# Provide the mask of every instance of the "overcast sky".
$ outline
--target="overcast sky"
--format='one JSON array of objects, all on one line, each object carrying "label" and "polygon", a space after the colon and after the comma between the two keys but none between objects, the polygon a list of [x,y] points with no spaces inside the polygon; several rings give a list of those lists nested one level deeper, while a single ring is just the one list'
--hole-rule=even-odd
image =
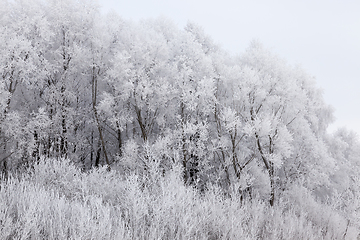
[{"label": "overcast sky", "polygon": [[336,120],[330,130],[343,126],[356,131],[360,134],[360,0],[223,0],[219,1],[201,0],[98,0],[104,11],[114,10],[125,19],[137,20],[164,16],[170,19],[181,28],[189,21],[196,23],[204,28],[205,32],[211,36],[214,41],[233,54],[241,54],[249,44],[252,39],[258,39],[266,47],[292,65],[300,65],[311,75],[315,76],[318,86],[324,90],[324,97],[326,102],[334,107]]}]

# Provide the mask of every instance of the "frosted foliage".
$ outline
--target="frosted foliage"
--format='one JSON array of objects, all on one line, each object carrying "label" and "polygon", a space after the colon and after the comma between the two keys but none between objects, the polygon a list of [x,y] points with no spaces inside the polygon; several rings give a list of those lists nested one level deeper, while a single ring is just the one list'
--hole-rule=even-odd
[{"label": "frosted foliage", "polygon": [[268,136],[271,132],[272,131],[270,119],[258,117],[256,117],[253,121],[253,127],[255,132],[260,136]]},{"label": "frosted foliage", "polygon": [[[31,78],[36,70],[31,58],[33,53],[31,43],[24,37],[18,35],[11,30],[6,28],[1,28],[0,38],[4,39],[0,44],[0,64],[2,67],[0,71],[2,78],[7,84],[8,89],[7,90],[11,92],[15,90],[9,87],[10,83],[14,81],[20,81],[24,81],[28,82],[32,80]],[[15,80],[14,77],[17,79]]]},{"label": "frosted foliage", "polygon": [[255,130],[253,124],[250,122],[246,122],[244,125],[243,130],[246,135],[251,136],[255,134]]},{"label": "frosted foliage", "polygon": [[2,124],[2,128],[6,136],[11,138],[12,137],[19,137],[19,139],[22,135],[22,130],[21,117],[18,112],[14,112],[7,114],[6,119]]},{"label": "frosted foliage", "polygon": [[[223,50],[197,24],[189,23],[181,30],[167,18],[157,18],[135,22],[123,19],[114,12],[103,16],[98,0],[48,0],[0,1],[0,167],[1,183],[0,220],[0,239],[66,239],[345,239],[355,239],[359,223],[359,199],[360,143],[357,136],[344,129],[328,135],[327,128],[333,119],[332,110],[324,101],[321,90],[317,88],[313,77],[300,68],[291,66],[256,41],[252,42],[244,52],[236,56]],[[36,192],[43,194],[40,199]]]},{"label": "frosted foliage", "polygon": [[[225,127],[227,131],[233,131],[241,127],[242,124],[239,117],[235,115],[237,114],[236,113],[233,109],[229,108],[225,108],[222,113],[221,116],[222,119],[221,119],[224,123]],[[250,135],[251,134],[251,130],[248,130],[248,134]]]},{"label": "frosted foliage", "polygon": [[98,105],[97,108],[98,109],[100,113],[104,113],[109,119],[109,121],[115,129],[116,127],[122,131],[123,131],[125,127],[127,122],[131,122],[132,121],[132,117],[129,112],[126,108],[121,108],[118,104],[118,100],[108,93],[104,92],[106,93],[103,93],[102,99]]},{"label": "frosted foliage", "polygon": [[[356,227],[348,224],[346,219],[334,209],[334,205],[320,204],[313,200],[309,191],[300,187],[294,187],[286,193],[282,202],[272,208],[261,201],[241,202],[238,190],[231,192],[231,198],[225,198],[218,186],[209,186],[209,190],[201,196],[191,187],[183,186],[181,179],[181,172],[176,168],[157,180],[157,187],[146,185],[141,177],[131,174],[125,181],[114,171],[107,172],[105,168],[95,169],[88,173],[82,173],[66,159],[60,163],[52,159],[42,159],[39,164],[35,165],[31,175],[23,175],[21,179],[13,178],[6,183],[1,182],[0,201],[8,204],[0,204],[0,213],[2,224],[1,238],[21,238],[25,236],[37,239],[47,238],[98,239],[226,239],[340,239],[355,239],[359,232]],[[244,176],[251,183],[250,176]]]},{"label": "frosted foliage", "polygon": [[283,127],[279,128],[277,137],[276,137],[274,145],[279,146],[277,150],[276,149],[276,153],[281,154],[283,158],[287,158],[290,157],[293,152],[293,147],[294,149],[293,143],[293,139],[292,135],[287,128]]},{"label": "frosted foliage", "polygon": [[[183,131],[184,136],[190,136],[188,139],[187,137],[184,143],[185,143],[187,147],[187,151],[190,153],[194,154],[199,157],[204,157],[204,155],[208,152],[206,152],[208,137],[208,125],[204,123],[200,123],[196,124],[192,123],[188,123],[183,126],[182,132]],[[196,137],[196,140],[192,139]]]},{"label": "frosted foliage", "polygon": [[123,164],[131,169],[133,169],[136,167],[139,154],[139,147],[137,143],[133,140],[129,140],[125,145],[124,149],[124,153],[120,160],[122,164]]}]

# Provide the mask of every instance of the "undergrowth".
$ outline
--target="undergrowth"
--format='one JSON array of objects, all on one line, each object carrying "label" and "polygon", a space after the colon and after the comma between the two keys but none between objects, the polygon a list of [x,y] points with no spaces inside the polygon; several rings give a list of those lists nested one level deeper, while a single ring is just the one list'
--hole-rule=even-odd
[{"label": "undergrowth", "polygon": [[0,186],[0,239],[345,239],[356,239],[359,230],[350,225],[347,220],[330,205],[322,204],[315,201],[306,190],[300,187],[290,190],[274,207],[270,207],[267,202],[255,199],[242,201],[237,192],[227,195],[215,186],[209,186],[205,192],[200,193],[192,187],[185,186],[181,179],[181,168],[174,168],[162,177],[156,173],[120,175],[117,171],[104,168],[95,169],[87,173],[82,172],[68,160],[43,159],[25,174],[20,177],[10,177],[6,180],[2,179]]}]

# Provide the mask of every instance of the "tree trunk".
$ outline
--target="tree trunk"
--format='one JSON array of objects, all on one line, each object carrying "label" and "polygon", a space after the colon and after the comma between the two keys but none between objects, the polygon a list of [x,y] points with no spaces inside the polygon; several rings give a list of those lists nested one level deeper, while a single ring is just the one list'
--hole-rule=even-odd
[{"label": "tree trunk", "polygon": [[101,149],[100,143],[99,142],[96,154],[95,163],[95,167],[99,167],[100,163]]},{"label": "tree trunk", "polygon": [[184,130],[185,120],[185,114],[184,112],[185,106],[183,102],[181,102],[180,107],[181,124],[182,132],[182,152],[183,156],[182,160],[183,170],[183,179],[185,184],[189,183],[188,182],[188,178],[187,163],[187,157],[186,142]]},{"label": "tree trunk", "polygon": [[137,116],[137,120],[140,127],[142,137],[144,142],[146,142],[146,141],[148,137],[146,126],[143,120],[141,113],[141,109],[139,109],[135,104],[135,111]]},{"label": "tree trunk", "polygon": [[117,136],[118,144],[120,158],[122,155],[122,139],[121,132],[118,122],[117,125]]},{"label": "tree trunk", "polygon": [[273,163],[268,161],[265,156],[263,150],[261,146],[259,137],[257,133],[255,133],[256,139],[257,147],[260,153],[262,159],[267,170],[269,174],[271,191],[270,194],[270,198],[269,202],[272,207],[274,205],[275,197],[275,183],[274,168]]},{"label": "tree trunk", "polygon": [[99,134],[100,139],[106,163],[108,166],[109,167],[110,165],[107,153],[106,151],[105,142],[103,137],[102,130],[99,119],[98,114],[96,107],[97,91],[97,77],[95,71],[95,67],[93,67],[92,70],[92,106],[96,123]]},{"label": "tree trunk", "polygon": [[63,114],[62,119],[62,123],[61,121],[62,129],[62,134],[60,140],[60,156],[63,157],[67,157],[67,146],[66,133],[67,133],[66,124],[65,116]]}]

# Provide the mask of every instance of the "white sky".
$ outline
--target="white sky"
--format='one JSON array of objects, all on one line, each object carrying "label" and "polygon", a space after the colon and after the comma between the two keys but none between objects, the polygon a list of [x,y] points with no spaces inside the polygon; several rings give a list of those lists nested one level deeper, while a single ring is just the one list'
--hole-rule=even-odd
[{"label": "white sky", "polygon": [[98,0],[104,11],[114,10],[125,19],[137,20],[164,16],[170,19],[181,29],[189,20],[203,27],[206,33],[211,36],[214,41],[233,54],[238,54],[244,51],[252,39],[257,39],[273,52],[293,65],[299,64],[310,74],[316,77],[317,85],[324,90],[324,97],[326,102],[334,107],[336,120],[330,130],[343,126],[357,131],[360,136],[360,94],[360,0],[237,0],[145,0]]}]

